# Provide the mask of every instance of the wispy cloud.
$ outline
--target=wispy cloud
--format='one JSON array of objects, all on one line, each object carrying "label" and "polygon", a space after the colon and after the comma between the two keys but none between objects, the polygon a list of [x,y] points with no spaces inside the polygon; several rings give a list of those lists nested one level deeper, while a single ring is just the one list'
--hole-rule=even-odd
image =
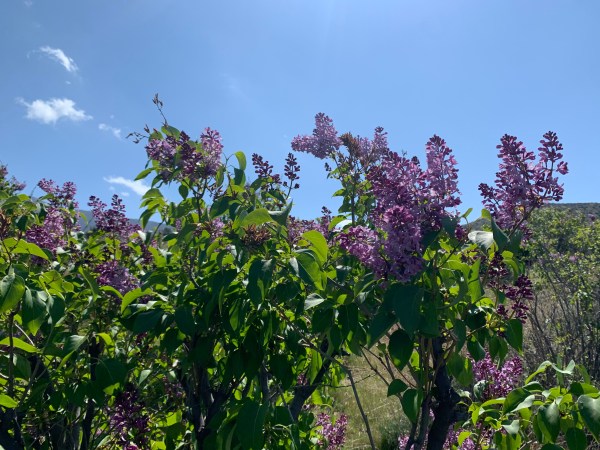
[{"label": "wispy cloud", "polygon": [[105,177],[104,180],[111,184],[115,184],[124,186],[130,189],[134,192],[139,195],[144,195],[151,187],[147,185],[141,180],[131,180],[120,176],[118,177]]},{"label": "wispy cloud", "polygon": [[23,3],[29,8],[33,6],[33,1],[31,0],[24,0]]},{"label": "wispy cloud", "polygon": [[98,126],[99,130],[111,133],[116,138],[120,140],[121,138],[121,130],[120,128],[116,128],[106,124],[102,123],[101,122]]},{"label": "wispy cloud", "polygon": [[239,99],[248,100],[248,97],[243,87],[242,82],[240,78],[228,73],[223,73],[222,76],[223,81],[223,85],[230,95]]},{"label": "wispy cloud", "polygon": [[78,68],[73,59],[69,57],[65,54],[63,50],[56,48],[52,48],[48,46],[43,46],[39,50],[47,55],[52,59],[60,63],[68,72],[73,73],[77,72]]},{"label": "wispy cloud", "polygon": [[93,117],[86,114],[84,110],[77,109],[73,100],[66,98],[59,99],[53,98],[46,101],[38,99],[30,103],[21,98],[17,98],[16,102],[26,107],[27,111],[26,118],[46,124],[54,124],[62,118],[68,119],[75,122],[89,120]]}]

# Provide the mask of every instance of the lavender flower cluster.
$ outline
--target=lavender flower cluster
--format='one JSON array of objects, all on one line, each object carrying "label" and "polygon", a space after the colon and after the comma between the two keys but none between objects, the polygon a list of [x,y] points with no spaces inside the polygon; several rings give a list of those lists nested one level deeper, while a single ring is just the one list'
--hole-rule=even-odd
[{"label": "lavender flower cluster", "polygon": [[379,233],[365,227],[353,227],[348,230],[345,237],[340,235],[340,245],[377,273],[381,277],[393,276],[400,281],[407,281],[421,269],[423,261],[422,256],[422,238],[428,231],[440,229],[443,217],[456,215],[446,210],[460,205],[457,177],[456,161],[445,141],[437,136],[433,136],[426,145],[427,169],[423,171],[417,158],[408,158],[389,151],[379,165],[371,169],[367,175],[372,187],[372,191],[377,202],[376,206],[370,214],[371,221]]},{"label": "lavender flower cluster", "polygon": [[139,280],[117,261],[115,260],[108,260],[96,266],[95,270],[98,274],[97,281],[98,285],[103,286],[108,286],[112,287],[118,291],[123,295],[139,287]]},{"label": "lavender flower cluster", "polygon": [[493,362],[488,353],[485,358],[473,364],[474,377],[476,382],[481,382],[485,384],[482,394],[482,400],[488,400],[494,398],[504,397],[515,388],[521,380],[523,373],[523,368],[521,359],[517,356],[507,360],[500,366]]},{"label": "lavender flower cluster", "polygon": [[137,391],[130,386],[118,395],[112,408],[110,419],[110,426],[117,435],[119,443],[128,449],[149,448],[149,442],[150,432],[148,415],[144,411],[144,405],[140,400]]},{"label": "lavender flower cluster", "polygon": [[539,149],[537,163],[534,153],[526,149],[522,142],[517,140],[515,136],[506,135],[501,138],[501,144],[497,146],[501,160],[500,169],[496,174],[495,188],[483,183],[479,186],[484,205],[488,208],[499,226],[504,229],[523,228],[526,220],[531,211],[550,201],[558,201],[562,199],[563,193],[563,185],[558,183],[556,173],[564,175],[568,172],[567,162],[562,161],[562,153],[563,147],[555,133],[551,131],[543,135]]},{"label": "lavender flower cluster", "polygon": [[330,156],[333,152],[337,151],[342,144],[341,140],[338,136],[332,120],[323,113],[318,113],[315,117],[315,128],[311,136],[296,136],[292,141],[291,145],[293,150],[312,154],[319,159],[324,159]]},{"label": "lavender flower cluster", "polygon": [[320,413],[317,417],[316,427],[323,427],[318,431],[321,436],[319,440],[319,445],[323,446],[328,450],[337,450],[342,448],[346,438],[346,431],[348,423],[348,416],[342,413],[334,422],[328,413]]},{"label": "lavender flower cluster", "polygon": [[164,139],[151,139],[146,147],[148,157],[158,163],[160,167],[160,175],[164,181],[169,181],[174,178],[178,180],[188,179],[192,182],[214,176],[221,166],[221,159],[223,146],[221,142],[221,137],[218,131],[206,128],[197,142],[192,140],[185,132],[181,132],[178,138],[169,135]]},{"label": "lavender flower cluster", "polygon": [[7,180],[8,173],[8,169],[6,165],[0,164],[0,191],[6,192],[11,195],[18,191],[25,190],[26,184],[18,181],[14,176]]},{"label": "lavender flower cluster", "polygon": [[58,248],[66,247],[69,233],[79,229],[76,221],[70,211],[78,207],[76,200],[75,202],[76,186],[71,182],[65,182],[62,187],[58,186],[53,180],[42,179],[37,185],[47,194],[47,201],[46,214],[41,225],[33,225],[26,233],[26,237],[28,241],[34,243],[40,247],[48,249],[55,253]]},{"label": "lavender flower cluster", "polygon": [[107,205],[95,196],[90,197],[88,204],[92,209],[92,213],[95,223],[96,228],[101,231],[111,234],[123,242],[127,242],[132,234],[140,230],[139,226],[131,223],[125,213],[125,207],[119,197],[115,194],[112,198],[111,203],[111,207],[107,209]]}]

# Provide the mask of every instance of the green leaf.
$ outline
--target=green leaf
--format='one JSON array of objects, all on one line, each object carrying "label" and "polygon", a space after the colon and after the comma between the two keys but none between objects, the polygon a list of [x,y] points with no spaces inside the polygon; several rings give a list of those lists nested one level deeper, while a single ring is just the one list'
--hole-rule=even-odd
[{"label": "green leaf", "polygon": [[[19,338],[13,337],[12,340],[13,347],[19,349],[28,353],[38,353],[38,349],[31,345],[25,342]],[[9,347],[10,343],[9,337],[0,340],[0,346],[4,346]]]},{"label": "green leaf", "polygon": [[238,160],[239,168],[239,169],[243,171],[245,170],[247,165],[246,158],[245,154],[241,151],[239,151],[234,154],[237,160]]},{"label": "green leaf", "polygon": [[23,279],[19,275],[15,275],[14,272],[4,277],[0,282],[0,313],[2,313],[12,309],[16,306],[25,293],[25,284]]},{"label": "green leaf", "polygon": [[520,353],[522,353],[523,347],[523,327],[521,321],[518,319],[510,319],[507,324],[506,335],[506,339],[509,344],[516,350]]},{"label": "green leaf", "polygon": [[86,340],[86,336],[72,335],[67,338],[64,344],[63,351],[63,355],[67,355],[72,352],[77,350]]},{"label": "green leaf", "polygon": [[96,379],[94,383],[99,387],[97,388],[104,390],[114,385],[124,385],[127,374],[127,366],[126,366],[118,360],[113,358],[109,358],[107,359],[100,359],[96,367]]},{"label": "green leaf", "polygon": [[132,302],[141,297],[153,294],[152,290],[148,289],[141,290],[141,288],[137,288],[130,291],[124,295],[121,304],[121,312],[122,314],[125,310]]},{"label": "green leaf", "polygon": [[403,392],[407,389],[407,385],[401,380],[400,379],[396,379],[392,381],[388,387],[387,394],[388,397],[394,395],[396,395]]},{"label": "green leaf", "polygon": [[580,429],[576,428],[569,428],[566,433],[566,439],[569,450],[585,450],[588,448],[588,444],[586,435],[584,431]]},{"label": "green leaf", "polygon": [[390,337],[388,348],[389,353],[395,366],[400,370],[402,370],[409,360],[412,353],[414,344],[413,341],[407,333],[401,329],[397,329]]},{"label": "green leaf", "polygon": [[293,204],[291,202],[287,204],[283,210],[273,211],[269,211],[269,214],[273,220],[282,226],[286,226],[290,212],[291,212]]},{"label": "green leaf", "polygon": [[27,287],[23,298],[22,311],[22,316],[23,324],[30,333],[35,336],[44,321],[47,314],[46,303],[37,295],[32,295],[31,291]]},{"label": "green leaf", "polygon": [[390,304],[403,329],[411,336],[417,331],[420,321],[420,307],[424,291],[416,286],[399,284],[395,283],[385,292],[384,302]]},{"label": "green leaf", "polygon": [[135,181],[146,178],[146,177],[155,169],[151,167],[145,169],[138,174],[134,180]]},{"label": "green leaf", "polygon": [[2,406],[6,408],[15,408],[19,405],[18,404],[13,398],[5,394],[0,394],[0,406]]},{"label": "green leaf", "polygon": [[509,413],[513,411],[524,401],[531,396],[531,393],[525,389],[521,388],[517,388],[510,392],[506,397],[503,408],[503,413]]},{"label": "green leaf", "polygon": [[578,396],[586,394],[596,394],[599,392],[597,388],[590,384],[585,383],[573,382],[569,388],[569,392]]},{"label": "green leaf", "polygon": [[466,386],[471,384],[473,380],[473,373],[471,360],[468,358],[466,358],[457,353],[453,353],[450,357],[447,362],[447,366],[450,373],[461,385]]},{"label": "green leaf", "polygon": [[518,420],[514,420],[509,424],[503,424],[502,427],[503,428],[507,431],[507,433],[513,436],[517,435],[519,433],[520,427],[520,421]]},{"label": "green leaf", "polygon": [[149,331],[157,325],[163,315],[163,311],[160,309],[152,309],[150,310],[144,311],[137,315],[133,327],[133,333],[140,334]]},{"label": "green leaf", "polygon": [[47,253],[34,243],[30,243],[26,241],[22,240],[18,240],[14,238],[8,238],[3,241],[5,247],[9,248],[12,253],[24,254],[28,254],[39,257],[45,260],[49,261],[50,259]]},{"label": "green leaf", "polygon": [[246,226],[253,225],[257,226],[266,223],[274,221],[267,210],[263,208],[259,208],[251,212],[244,217],[241,221],[240,226]]},{"label": "green leaf", "polygon": [[252,400],[247,400],[241,408],[238,414],[236,432],[237,436],[241,443],[244,450],[262,450],[264,442],[264,436],[263,429],[267,412],[268,412],[268,405],[261,405]]},{"label": "green leaf", "polygon": [[310,294],[306,299],[304,303],[304,309],[305,311],[317,306],[325,301],[326,300],[316,294]]},{"label": "green leaf", "polygon": [[302,234],[302,238],[303,238],[312,244],[312,248],[319,260],[322,264],[327,261],[328,249],[327,241],[319,231],[314,230],[310,230]]},{"label": "green leaf", "polygon": [[367,339],[368,347],[371,347],[381,339],[387,332],[396,322],[396,317],[392,314],[387,312],[384,308],[380,308],[374,317],[369,328],[368,335]]},{"label": "green leaf", "polygon": [[194,320],[192,307],[188,305],[178,307],[175,311],[175,321],[179,329],[185,334],[191,336],[195,334],[196,328],[196,324]]},{"label": "green leaf", "polygon": [[404,413],[407,417],[412,423],[416,423],[421,405],[423,396],[422,391],[411,388],[405,391],[401,399],[402,408]]},{"label": "green leaf", "polygon": [[560,431],[560,414],[558,406],[554,401],[553,403],[541,406],[538,411],[538,423],[542,432],[550,442],[555,443]]},{"label": "green leaf", "polygon": [[505,249],[505,248],[509,241],[508,237],[498,226],[493,218],[491,220],[491,224],[494,240],[500,249]]},{"label": "green leaf", "polygon": [[321,277],[321,271],[318,263],[315,258],[314,253],[310,250],[303,251],[299,251],[296,256],[296,259],[299,264],[300,275],[305,282],[312,284],[319,289],[323,289]]},{"label": "green leaf", "polygon": [[585,424],[596,440],[600,440],[600,398],[592,398],[586,395],[581,395],[578,399],[577,403]]}]

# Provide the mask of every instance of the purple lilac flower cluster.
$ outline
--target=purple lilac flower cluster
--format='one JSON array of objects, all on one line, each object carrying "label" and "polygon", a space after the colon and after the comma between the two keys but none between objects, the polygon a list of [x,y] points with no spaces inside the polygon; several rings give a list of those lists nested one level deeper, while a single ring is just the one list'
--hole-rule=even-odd
[{"label": "purple lilac flower cluster", "polygon": [[287,180],[283,182],[283,187],[290,187],[290,189],[298,189],[300,186],[297,180],[299,180],[300,165],[298,163],[296,157],[292,153],[288,153],[288,154],[284,168],[284,174]]},{"label": "purple lilac flower cluster", "polygon": [[70,212],[70,210],[77,208],[79,204],[75,201],[76,187],[72,182],[65,182],[62,187],[58,186],[53,180],[42,179],[37,185],[48,195],[46,214],[41,225],[33,225],[26,233],[27,240],[39,246],[50,250],[55,253],[58,248],[67,246],[68,234],[72,231],[77,231],[79,228],[76,221]]},{"label": "purple lilac flower cluster", "polygon": [[[511,299],[513,302],[511,307],[514,317],[518,319],[523,323],[525,323],[527,318],[527,313],[529,309],[527,303],[532,301],[534,297],[533,294],[533,289],[531,280],[525,275],[520,275],[513,286],[507,286],[504,292],[507,298]],[[508,318],[508,313],[504,305],[500,305],[497,312],[504,317]]]},{"label": "purple lilac flower cluster", "polygon": [[334,422],[328,413],[320,413],[317,417],[316,427],[322,427],[319,431],[322,437],[319,441],[319,444],[329,450],[340,450],[345,442],[347,425],[348,425],[348,416],[342,413]]},{"label": "purple lilac flower cluster", "polygon": [[181,132],[178,138],[169,136],[164,139],[151,139],[146,147],[149,158],[157,162],[160,167],[160,175],[164,181],[170,181],[173,176],[180,181],[185,178],[194,181],[207,178],[215,175],[221,166],[221,159],[223,146],[221,142],[221,137],[218,131],[206,128],[200,136],[199,142],[193,141],[185,132]]},{"label": "purple lilac flower cluster", "polygon": [[[451,449],[453,446],[458,444],[458,438],[461,430],[458,431],[450,430],[444,444],[444,449]],[[470,438],[466,438],[461,445],[456,448],[459,450],[475,450],[477,447],[475,442]],[[398,439],[398,449],[405,449],[408,443],[409,439],[409,435],[400,435]],[[427,448],[427,436],[423,444],[423,448]]]},{"label": "purple lilac flower cluster", "polygon": [[95,225],[97,229],[114,235],[122,241],[126,243],[132,234],[140,230],[139,225],[132,224],[126,216],[124,206],[121,199],[115,194],[112,198],[111,203],[111,209],[106,209],[107,205],[95,196],[91,196],[88,204],[92,209],[92,214],[95,221]]},{"label": "purple lilac flower cluster", "polygon": [[329,234],[328,226],[331,221],[331,211],[324,207],[322,210],[323,216],[316,220],[299,219],[293,216],[289,216],[287,222],[288,242],[291,244],[296,244],[299,240],[302,234],[308,231],[315,230],[320,232],[326,239]]},{"label": "purple lilac flower cluster", "polygon": [[223,230],[225,225],[223,221],[219,216],[217,218],[200,223],[197,226],[197,231],[200,235],[204,230],[210,235],[211,240],[215,240],[219,238],[223,237],[224,233]]},{"label": "purple lilac flower cluster", "polygon": [[108,260],[96,266],[95,270],[98,274],[97,281],[100,286],[108,286],[112,287],[124,295],[139,286],[139,280],[130,273],[128,269],[120,265],[118,261],[114,260]]},{"label": "purple lilac flower cluster", "polygon": [[389,151],[387,136],[387,134],[382,127],[375,127],[374,136],[372,140],[367,138],[358,136],[356,139],[358,143],[357,149],[358,151],[357,157],[363,167],[369,167],[370,164],[384,157]]},{"label": "purple lilac flower cluster", "polygon": [[14,176],[10,178],[10,180],[7,179],[8,173],[8,169],[6,165],[0,165],[0,190],[8,193],[11,195],[18,191],[25,190],[26,184],[18,181]]},{"label": "purple lilac flower cluster", "polygon": [[111,412],[110,421],[110,425],[118,437],[119,443],[129,449],[148,448],[149,444],[150,431],[149,424],[149,417],[144,411],[144,405],[140,400],[136,391],[133,387],[129,387],[117,396]]},{"label": "purple lilac flower cluster", "polygon": [[475,381],[486,383],[482,393],[482,400],[488,400],[494,398],[504,397],[515,388],[515,387],[521,380],[523,373],[522,361],[518,356],[508,359],[499,367],[492,360],[488,353],[485,358],[473,363],[473,369]]},{"label": "purple lilac flower cluster", "polygon": [[538,150],[538,162],[533,152],[527,150],[521,141],[514,136],[506,135],[501,138],[501,144],[497,146],[501,160],[500,169],[496,174],[495,187],[482,183],[479,187],[483,200],[484,205],[488,208],[499,226],[504,229],[524,228],[524,223],[532,210],[549,201],[558,201],[562,199],[563,193],[563,187],[558,181],[556,173],[564,175],[568,172],[567,163],[561,160],[563,156],[561,152],[563,148],[555,133],[549,132],[544,135]]},{"label": "purple lilac flower cluster", "polygon": [[310,153],[320,159],[328,158],[333,152],[337,151],[342,144],[341,139],[337,136],[337,132],[331,119],[323,113],[318,113],[315,117],[315,128],[311,136],[296,136],[292,141],[291,145],[293,150],[297,151]]},{"label": "purple lilac flower cluster", "polygon": [[422,238],[426,232],[440,228],[443,217],[456,215],[446,210],[461,204],[458,195],[456,161],[443,139],[434,135],[426,145],[428,167],[423,171],[417,158],[409,158],[390,152],[383,158],[381,164],[371,169],[367,175],[377,204],[369,216],[375,228],[382,231],[381,236],[363,227],[352,227],[347,232],[347,239],[340,237],[340,245],[381,276],[386,277],[390,275],[401,281],[407,281],[422,268]]},{"label": "purple lilac flower cluster", "polygon": [[255,170],[255,174],[260,178],[265,179],[270,181],[270,184],[280,184],[281,182],[280,175],[273,172],[273,165],[272,165],[260,155],[256,153],[252,153],[252,162]]}]

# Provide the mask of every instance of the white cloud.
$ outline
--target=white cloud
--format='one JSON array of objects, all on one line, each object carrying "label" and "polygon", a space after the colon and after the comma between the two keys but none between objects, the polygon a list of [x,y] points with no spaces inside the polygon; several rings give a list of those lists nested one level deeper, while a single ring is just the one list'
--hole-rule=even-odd
[{"label": "white cloud", "polygon": [[52,59],[60,63],[68,72],[73,73],[77,72],[78,68],[73,59],[69,57],[60,49],[56,48],[52,48],[48,46],[43,46],[45,47],[40,47],[40,51],[48,55]]},{"label": "white cloud", "polygon": [[125,191],[121,192],[120,191],[120,195],[123,197],[129,197],[130,195],[130,193]]},{"label": "white cloud", "polygon": [[113,134],[114,138],[121,139],[121,129],[113,127],[103,123],[100,123],[98,126],[99,130],[108,132]]},{"label": "white cloud", "polygon": [[139,195],[144,195],[151,187],[147,185],[141,180],[136,180],[136,181],[124,178],[125,177],[105,177],[104,180],[109,183],[112,184],[122,185],[130,189],[134,192]]},{"label": "white cloud", "polygon": [[21,98],[17,98],[17,102],[27,108],[27,112],[26,119],[35,120],[45,124],[55,124],[59,119],[64,118],[77,122],[92,119],[92,116],[86,114],[84,110],[76,109],[74,100],[65,98],[59,99],[55,98],[45,101],[38,99],[28,103]]}]

